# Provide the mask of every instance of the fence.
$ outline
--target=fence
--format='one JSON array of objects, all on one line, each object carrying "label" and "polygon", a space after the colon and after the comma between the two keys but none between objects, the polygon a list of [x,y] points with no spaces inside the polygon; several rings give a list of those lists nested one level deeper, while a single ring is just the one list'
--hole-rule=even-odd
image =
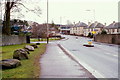
[{"label": "fence", "polygon": [[11,45],[17,44],[26,43],[26,36],[11,35],[10,36],[6,35],[3,35],[0,37],[2,40],[2,42],[0,42],[0,46]]}]

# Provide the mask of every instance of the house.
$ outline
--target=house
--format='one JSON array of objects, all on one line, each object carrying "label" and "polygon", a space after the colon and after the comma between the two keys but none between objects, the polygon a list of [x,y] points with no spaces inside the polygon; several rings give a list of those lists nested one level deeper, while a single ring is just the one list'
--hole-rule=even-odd
[{"label": "house", "polygon": [[118,22],[112,21],[114,22],[109,25],[105,27],[105,29],[107,32],[107,34],[120,34],[120,22]]},{"label": "house", "polygon": [[84,34],[82,35],[87,36],[88,36],[88,35],[90,31],[89,27],[91,24],[91,22],[88,22],[88,26],[84,27],[83,32],[84,30]]},{"label": "house", "polygon": [[96,21],[93,23],[89,23],[88,26],[84,28],[84,36],[88,36],[89,33],[93,33],[94,32],[96,34],[101,33],[105,26],[104,24],[103,26],[103,24]]},{"label": "house", "polygon": [[84,33],[84,28],[87,27],[87,24],[84,23],[79,21],[79,22],[74,25],[75,26],[70,29],[70,34],[77,35],[83,35]]},{"label": "house", "polygon": [[93,23],[89,26],[89,30],[90,32],[95,31],[97,33],[95,34],[101,33],[104,27],[104,25],[103,24],[96,21],[97,22]]}]

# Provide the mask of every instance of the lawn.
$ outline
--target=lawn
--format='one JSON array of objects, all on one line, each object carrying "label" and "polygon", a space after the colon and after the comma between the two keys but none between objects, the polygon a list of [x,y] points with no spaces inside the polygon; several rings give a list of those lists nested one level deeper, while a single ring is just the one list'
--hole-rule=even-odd
[{"label": "lawn", "polygon": [[[22,66],[20,66],[16,68],[12,69],[2,70],[2,78],[39,78],[40,70],[40,68],[39,59],[44,52],[45,52],[46,48],[46,44],[41,44],[40,43],[39,48],[35,49],[35,51],[30,51],[29,58],[28,60],[21,60]],[[12,57],[14,50],[22,48],[27,44],[20,44],[22,45],[17,45],[3,46],[2,49],[2,59],[8,59],[12,58]]]},{"label": "lawn", "polygon": [[[30,42],[35,42],[40,41],[36,38],[32,38],[31,37]],[[49,41],[60,40],[62,38],[49,38]],[[44,38],[42,39],[39,40],[41,41],[46,41],[48,39]]]}]

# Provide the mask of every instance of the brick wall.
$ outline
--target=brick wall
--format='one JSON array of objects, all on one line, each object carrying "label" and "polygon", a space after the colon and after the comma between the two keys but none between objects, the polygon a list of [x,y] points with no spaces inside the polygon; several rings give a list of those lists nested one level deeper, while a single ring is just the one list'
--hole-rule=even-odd
[{"label": "brick wall", "polygon": [[95,36],[95,41],[98,42],[108,43],[113,44],[119,44],[120,46],[120,34],[100,34]]}]

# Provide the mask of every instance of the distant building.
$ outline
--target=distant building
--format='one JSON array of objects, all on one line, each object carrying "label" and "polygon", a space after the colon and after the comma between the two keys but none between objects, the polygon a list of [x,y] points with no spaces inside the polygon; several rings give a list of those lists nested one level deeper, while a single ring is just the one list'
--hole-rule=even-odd
[{"label": "distant building", "polygon": [[70,28],[74,25],[70,24],[72,25],[61,25],[60,28],[60,33],[63,34],[70,34]]}]

